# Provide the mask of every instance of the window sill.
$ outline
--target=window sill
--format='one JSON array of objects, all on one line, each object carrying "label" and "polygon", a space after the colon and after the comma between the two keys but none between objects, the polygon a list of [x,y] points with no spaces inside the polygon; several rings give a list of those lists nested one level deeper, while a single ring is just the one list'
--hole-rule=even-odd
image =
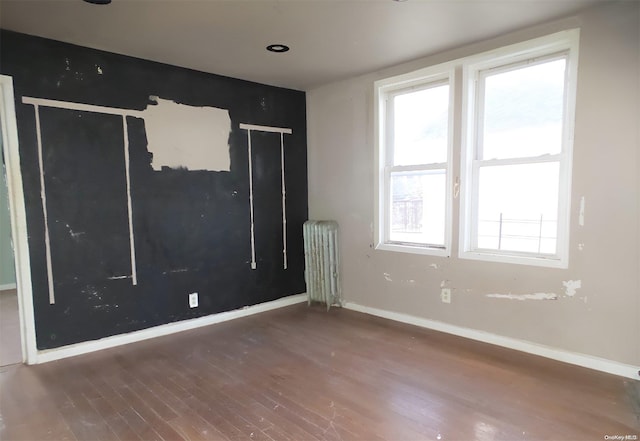
[{"label": "window sill", "polygon": [[421,246],[417,244],[384,243],[378,243],[375,250],[378,250],[400,252],[404,253],[426,255],[433,256],[450,257],[450,251],[446,248],[438,248],[426,246]]},{"label": "window sill", "polygon": [[568,268],[568,262],[564,259],[556,257],[545,257],[527,256],[500,254],[495,254],[488,251],[461,251],[459,255],[461,259],[475,260],[491,262],[513,264],[564,269]]}]

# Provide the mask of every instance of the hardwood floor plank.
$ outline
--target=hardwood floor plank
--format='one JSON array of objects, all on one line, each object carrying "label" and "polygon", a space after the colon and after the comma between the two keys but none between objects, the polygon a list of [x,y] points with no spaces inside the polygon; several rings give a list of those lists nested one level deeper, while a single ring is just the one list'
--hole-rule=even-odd
[{"label": "hardwood floor plank", "polygon": [[109,441],[118,437],[113,432],[106,422],[91,406],[84,396],[77,392],[72,399],[70,396],[70,401],[63,405],[59,409],[65,421],[77,439],[82,440],[89,439],[103,441]]},{"label": "hardwood floor plank", "polygon": [[162,440],[162,437],[154,431],[152,427],[134,410],[132,408],[128,408],[118,413],[120,416],[139,438],[145,440],[151,439]]},{"label": "hardwood floor plank", "polygon": [[638,382],[514,351],[345,310],[297,305],[190,331],[37,366],[14,366],[0,369],[0,440],[122,440],[198,441],[211,440],[309,441],[500,440],[603,440],[605,435],[640,436],[640,403]]},{"label": "hardwood floor plank", "polygon": [[131,428],[120,414],[116,413],[106,418],[107,423],[111,429],[117,436],[119,440],[124,441],[136,441],[141,439],[135,431]]},{"label": "hardwood floor plank", "polygon": [[129,404],[132,409],[159,435],[166,440],[182,440],[182,437],[156,412],[152,406],[154,403],[150,403],[136,394],[132,388],[126,386],[118,388],[118,392]]}]

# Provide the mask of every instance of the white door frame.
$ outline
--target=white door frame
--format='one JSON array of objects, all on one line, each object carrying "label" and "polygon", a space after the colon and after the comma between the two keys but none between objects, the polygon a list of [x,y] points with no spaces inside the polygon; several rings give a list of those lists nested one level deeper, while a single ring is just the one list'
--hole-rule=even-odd
[{"label": "white door frame", "polygon": [[11,230],[14,252],[19,311],[22,354],[22,363],[37,364],[37,350],[30,261],[28,241],[25,202],[21,170],[13,85],[12,77],[0,74],[0,119],[2,130],[2,144],[6,168]]}]

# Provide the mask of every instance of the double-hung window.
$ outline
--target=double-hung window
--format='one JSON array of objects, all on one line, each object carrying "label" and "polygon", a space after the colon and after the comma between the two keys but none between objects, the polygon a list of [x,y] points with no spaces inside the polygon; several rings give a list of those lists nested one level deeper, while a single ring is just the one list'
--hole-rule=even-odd
[{"label": "double-hung window", "polygon": [[[454,199],[460,203],[459,218],[458,257],[472,259],[565,268],[568,264],[570,194],[573,128],[577,74],[578,29],[558,33],[375,82],[375,108],[377,187],[375,231],[377,249],[445,256],[450,256],[452,237],[452,206]],[[462,79],[456,83],[454,73],[462,71]],[[452,163],[452,157],[461,158],[459,163]]]},{"label": "double-hung window", "polygon": [[453,88],[453,71],[437,67],[379,82],[376,88],[378,112],[378,158],[379,218],[377,223],[378,249],[396,250],[433,255],[450,255],[450,214],[452,106]]},{"label": "double-hung window", "polygon": [[467,258],[555,267],[566,267],[570,200],[571,153],[575,83],[575,50],[572,36],[578,36],[569,32],[561,34],[563,38],[544,39],[510,47],[467,61],[464,68],[466,131],[462,174],[465,184],[461,225],[461,257]]}]

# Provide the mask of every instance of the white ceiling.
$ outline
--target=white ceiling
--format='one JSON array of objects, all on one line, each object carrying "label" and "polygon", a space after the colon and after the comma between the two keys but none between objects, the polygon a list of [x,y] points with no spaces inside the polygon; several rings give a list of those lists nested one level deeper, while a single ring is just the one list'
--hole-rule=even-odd
[{"label": "white ceiling", "polygon": [[[303,90],[339,79],[371,71],[505,33],[520,28],[570,15],[583,8],[606,0],[412,0],[401,2],[385,0],[115,0],[108,6],[91,5],[80,0],[0,0],[0,27],[11,30],[208,72],[280,86]],[[280,54],[269,53],[264,48],[270,43],[282,43],[291,46],[290,52]]]}]

